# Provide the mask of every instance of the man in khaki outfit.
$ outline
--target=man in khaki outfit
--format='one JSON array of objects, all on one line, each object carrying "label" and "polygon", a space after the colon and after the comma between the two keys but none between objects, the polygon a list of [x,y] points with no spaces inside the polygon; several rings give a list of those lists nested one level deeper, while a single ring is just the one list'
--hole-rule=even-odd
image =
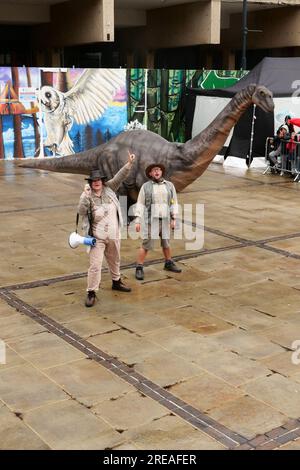
[{"label": "man in khaki outfit", "polygon": [[171,252],[169,240],[170,236],[170,227],[174,231],[176,223],[176,218],[178,211],[178,207],[176,190],[173,183],[164,179],[165,169],[164,165],[157,163],[153,163],[147,167],[145,172],[149,180],[141,188],[138,197],[135,214],[136,231],[140,232],[142,228],[141,224],[143,221],[143,240],[141,248],[139,249],[135,276],[137,280],[144,280],[144,271],[143,267],[145,259],[149,250],[153,249],[154,240],[160,238],[161,245],[165,260],[164,269],[180,274],[181,270],[171,258]]},{"label": "man in khaki outfit", "polygon": [[83,226],[86,232],[96,238],[96,245],[91,247],[90,252],[90,264],[88,272],[87,287],[87,296],[85,304],[88,307],[92,307],[96,299],[96,291],[98,291],[101,279],[101,272],[103,256],[105,256],[112,278],[112,289],[124,292],[131,292],[130,288],[125,286],[120,277],[120,227],[122,224],[122,218],[120,205],[115,193],[123,182],[128,176],[135,158],[135,155],[129,152],[128,161],[111,180],[106,182],[106,177],[100,173],[99,169],[93,170],[87,180],[89,184],[86,184],[83,192],[80,197],[78,212],[83,218]]}]

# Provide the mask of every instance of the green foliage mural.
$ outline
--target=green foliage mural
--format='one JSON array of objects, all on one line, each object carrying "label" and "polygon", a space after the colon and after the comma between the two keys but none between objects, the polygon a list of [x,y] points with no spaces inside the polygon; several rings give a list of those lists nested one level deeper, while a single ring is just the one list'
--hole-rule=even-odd
[{"label": "green foliage mural", "polygon": [[127,76],[127,84],[128,100],[127,104],[128,114],[128,122],[133,121],[136,119],[142,123],[144,113],[145,93],[145,69],[129,69]]},{"label": "green foliage mural", "polygon": [[[185,132],[185,93],[187,87],[208,89],[215,88],[224,88],[232,85],[249,72],[241,71],[191,70],[157,70],[131,69],[128,74],[128,121],[133,121],[136,119],[140,122],[146,124],[148,129],[163,136],[165,138],[170,141],[184,142]],[[145,82],[147,79],[147,116],[145,116]]]}]

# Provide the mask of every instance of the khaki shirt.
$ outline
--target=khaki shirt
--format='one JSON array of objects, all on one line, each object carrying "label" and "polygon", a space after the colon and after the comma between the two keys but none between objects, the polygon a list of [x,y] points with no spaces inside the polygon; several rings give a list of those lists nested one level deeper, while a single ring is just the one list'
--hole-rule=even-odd
[{"label": "khaki shirt", "polygon": [[[91,191],[91,196],[87,196],[85,192],[81,194],[78,207],[78,212],[83,218],[83,223],[82,228],[87,235],[89,228],[89,223],[87,215],[91,207],[93,215],[93,232],[98,239],[97,232],[100,235],[99,229],[103,233],[105,226],[118,226],[122,224],[122,219],[119,201],[115,193],[119,188],[122,182],[126,180],[130,172],[132,165],[127,162],[112,179],[106,182],[103,186],[102,192],[100,196],[97,196],[94,191]],[[109,208],[110,203],[114,205],[114,208]]]},{"label": "khaki shirt", "polygon": [[[169,218],[169,214],[170,215],[175,217],[178,213],[178,206],[177,195],[174,187],[174,198],[171,208],[168,203],[168,191],[166,185],[166,180],[163,180],[158,183],[152,181],[153,187],[152,199],[152,203],[151,218]],[[145,207],[145,197],[144,184],[139,193],[135,211],[136,223],[140,223],[144,213]]]}]

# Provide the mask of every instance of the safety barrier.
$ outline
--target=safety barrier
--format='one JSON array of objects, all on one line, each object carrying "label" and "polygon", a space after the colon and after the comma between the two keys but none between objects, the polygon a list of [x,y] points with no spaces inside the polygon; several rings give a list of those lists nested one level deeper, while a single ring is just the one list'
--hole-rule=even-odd
[{"label": "safety barrier", "polygon": [[281,176],[285,174],[289,174],[294,177],[294,181],[300,181],[300,143],[297,139],[300,135],[296,135],[295,138],[289,139],[281,139],[279,145],[276,149],[274,146],[274,138],[270,137],[266,138],[265,153],[265,159],[268,165],[266,169],[263,173],[264,175],[268,172],[280,173]]}]

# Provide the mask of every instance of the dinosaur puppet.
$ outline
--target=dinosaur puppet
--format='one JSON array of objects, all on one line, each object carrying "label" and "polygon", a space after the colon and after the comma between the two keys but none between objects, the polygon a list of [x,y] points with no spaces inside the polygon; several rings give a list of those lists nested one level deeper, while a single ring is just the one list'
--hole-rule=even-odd
[{"label": "dinosaur puppet", "polygon": [[166,178],[172,181],[179,192],[199,177],[206,169],[215,156],[224,144],[232,128],[237,122],[246,109],[253,103],[267,112],[273,111],[274,105],[271,92],[263,86],[249,85],[234,96],[226,106],[206,129],[192,139],[183,144],[169,142],[160,136],[150,131],[144,130],[134,130],[121,133],[106,143],[84,152],[58,158],[26,159],[19,166],[63,173],[89,174],[91,169],[97,168],[109,178],[113,177],[126,162],[128,157],[128,149],[136,155],[134,166],[128,178],[119,190],[119,194],[128,195],[132,201],[136,201],[139,189],[146,180],[145,169],[150,163],[163,163],[166,168]]}]

